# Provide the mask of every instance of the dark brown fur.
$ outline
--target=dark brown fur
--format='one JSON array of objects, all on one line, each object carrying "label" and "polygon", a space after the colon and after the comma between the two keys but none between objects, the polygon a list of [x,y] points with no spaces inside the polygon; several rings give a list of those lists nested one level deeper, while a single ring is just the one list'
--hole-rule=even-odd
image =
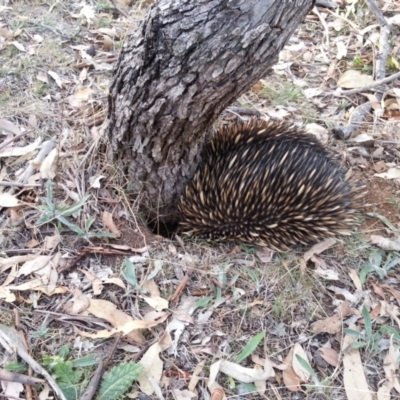
[{"label": "dark brown fur", "polygon": [[180,200],[179,207],[182,216],[181,227],[184,233],[202,237],[236,239],[246,242],[266,246],[278,250],[284,250],[295,244],[308,244],[338,234],[349,234],[356,221],[356,212],[359,207],[358,202],[363,190],[362,186],[353,186],[346,176],[346,172],[314,136],[307,134],[295,127],[284,123],[268,122],[261,120],[253,120],[247,123],[232,124],[219,130],[213,139],[204,149],[203,160]]}]

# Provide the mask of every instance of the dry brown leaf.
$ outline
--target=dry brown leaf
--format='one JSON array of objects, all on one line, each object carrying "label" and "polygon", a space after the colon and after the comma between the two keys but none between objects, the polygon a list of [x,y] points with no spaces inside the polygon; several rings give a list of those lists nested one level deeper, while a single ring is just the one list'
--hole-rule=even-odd
[{"label": "dry brown leaf", "polygon": [[122,288],[122,289],[126,289],[126,286],[122,279],[117,277],[110,277],[112,278],[108,278],[103,281],[104,284],[114,284]]},{"label": "dry brown leaf", "polygon": [[301,364],[297,358],[297,356],[301,357],[304,361],[309,362],[308,357],[306,353],[302,347],[300,343],[296,343],[293,348],[293,354],[292,367],[297,376],[304,382],[308,382],[310,378],[310,374]]},{"label": "dry brown leaf", "polygon": [[1,193],[0,194],[0,207],[15,207],[19,205],[19,201],[15,196],[5,192]]},{"label": "dry brown leaf", "polygon": [[374,176],[375,176],[386,179],[400,179],[400,168],[392,167],[393,168],[389,168],[388,171],[382,173],[374,174]]},{"label": "dry brown leaf", "polygon": [[123,250],[130,251],[138,253],[146,253],[150,248],[149,246],[145,246],[141,248],[133,248],[129,246],[125,245],[109,244],[107,245],[110,247],[119,250]]},{"label": "dry brown leaf", "polygon": [[292,347],[289,352],[284,361],[284,362],[288,365],[286,369],[283,370],[282,374],[284,383],[287,389],[291,391],[302,391],[301,386],[301,381],[300,377],[296,374],[292,366],[294,349]]},{"label": "dry brown leaf", "polygon": [[77,92],[72,95],[68,97],[68,101],[71,106],[75,108],[79,108],[83,106],[89,100],[91,95],[92,95],[93,91],[90,87],[88,87],[83,89],[79,89]]},{"label": "dry brown leaf", "polygon": [[32,280],[19,285],[9,285],[7,289],[19,291],[23,291],[35,289],[38,287],[42,286],[43,284],[47,284],[47,282],[42,282],[44,281],[41,278],[35,279]]},{"label": "dry brown leaf", "polygon": [[43,247],[44,249],[49,250],[53,250],[61,241],[61,236],[57,233],[56,233],[52,236],[46,236],[44,240]]},{"label": "dry brown leaf", "polygon": [[96,296],[100,295],[102,291],[103,287],[103,285],[100,279],[94,274],[91,271],[79,269],[88,279],[91,282],[93,290],[93,294]]},{"label": "dry brown leaf", "polygon": [[[167,309],[168,309],[169,305],[168,300],[164,299],[159,296],[150,297],[146,296],[140,296],[144,301],[157,311],[161,311]],[[178,318],[177,314],[175,316]]]},{"label": "dry brown leaf", "polygon": [[358,272],[353,269],[350,269],[349,275],[353,282],[355,287],[356,287],[356,291],[361,292],[362,290],[362,285],[359,277],[357,273]]},{"label": "dry brown leaf", "polygon": [[394,251],[400,251],[400,237],[393,239],[386,238],[379,235],[371,235],[370,238],[371,243],[376,245],[383,249],[383,250]]},{"label": "dry brown leaf", "polygon": [[[225,360],[221,360],[211,366],[217,368],[219,372],[221,372],[241,382],[248,383],[265,380],[269,379],[271,377],[270,372],[262,370],[247,368],[235,363]],[[210,369],[210,381],[211,379],[211,367]]]},{"label": "dry brown leaf", "polygon": [[64,305],[64,311],[68,313],[69,314],[78,315],[76,314],[81,314],[88,309],[91,300],[78,289],[75,289],[73,298]]},{"label": "dry brown leaf", "polygon": [[39,243],[36,239],[32,238],[26,245],[27,248],[31,249],[37,246]]},{"label": "dry brown leaf", "polygon": [[317,137],[323,143],[328,141],[329,139],[329,131],[324,127],[318,124],[314,123],[309,123],[311,124],[307,124],[305,128],[306,132],[311,134]]},{"label": "dry brown leaf", "polygon": [[107,177],[105,176],[107,175],[97,175],[89,178],[90,186],[94,188],[99,189],[101,186],[101,180]]},{"label": "dry brown leaf", "polygon": [[340,60],[347,55],[347,48],[343,41],[340,41],[336,42],[337,48],[337,52],[336,57],[339,61]]},{"label": "dry brown leaf", "polygon": [[6,287],[0,286],[0,299],[2,299],[7,302],[10,303],[14,302],[16,299],[15,293],[14,295],[8,287]]},{"label": "dry brown leaf", "polygon": [[206,360],[203,360],[199,363],[198,363],[193,372],[189,383],[188,385],[188,389],[193,392],[195,389],[200,379],[199,375],[202,373],[205,365]]},{"label": "dry brown leaf", "polygon": [[400,291],[395,289],[389,285],[385,284],[383,284],[382,287],[391,293],[395,298],[399,306],[400,306]]},{"label": "dry brown leaf", "polygon": [[23,44],[18,42],[19,41],[11,41],[13,42],[9,42],[13,45],[20,51],[22,52],[26,52],[26,50]]},{"label": "dry brown leaf", "polygon": [[108,35],[104,34],[103,35],[103,50],[107,52],[112,51],[114,46],[113,40]]},{"label": "dry brown leaf", "polygon": [[325,333],[334,334],[340,332],[342,329],[342,318],[337,314],[334,315],[334,316],[326,318],[326,319],[313,322],[311,325],[313,332],[317,334],[320,333]]},{"label": "dry brown leaf", "polygon": [[311,259],[312,256],[316,254],[320,254],[324,251],[332,247],[336,242],[335,238],[330,238],[318,243],[310,248],[304,255],[303,257],[306,262]]},{"label": "dry brown leaf", "polygon": [[383,300],[387,300],[385,298],[385,294],[383,289],[378,285],[372,282],[372,285],[375,293],[380,296]]},{"label": "dry brown leaf", "polygon": [[13,32],[9,30],[6,28],[0,27],[0,36],[2,36],[7,39],[11,39],[15,37],[14,36]]},{"label": "dry brown leaf", "polygon": [[48,84],[49,78],[48,80],[48,75],[44,72],[43,71],[39,71],[37,75],[36,74],[36,79],[44,83]]},{"label": "dry brown leaf", "polygon": [[29,145],[22,147],[17,147],[19,146],[13,147],[7,147],[1,150],[0,154],[0,158],[3,157],[17,157],[26,155],[37,149],[42,142],[42,138],[37,138],[34,142]]},{"label": "dry brown leaf", "polygon": [[[351,344],[357,339],[354,336],[346,334],[343,341],[343,350],[345,353],[343,357],[343,382],[348,400],[372,400],[372,395],[369,389],[367,381],[365,376],[360,354],[358,349],[351,348]],[[354,324],[349,327],[354,330],[358,330]]]},{"label": "dry brown leaf", "polygon": [[[122,331],[125,326],[129,323],[131,323],[135,326],[132,322],[138,322],[133,320],[133,318],[122,311],[117,309],[116,305],[108,301],[104,300],[95,299],[91,299],[90,304],[88,311],[97,317],[102,318],[106,320],[115,327],[117,331]],[[140,331],[133,327],[134,331],[128,334],[129,338],[140,343],[145,343],[145,339]]]},{"label": "dry brown leaf", "polygon": [[384,359],[383,367],[385,372],[386,378],[391,386],[395,388],[400,395],[400,388],[399,373],[396,371],[399,370],[400,349],[393,345],[393,337],[391,337],[389,349]]},{"label": "dry brown leaf", "polygon": [[365,86],[370,84],[374,82],[373,76],[363,74],[357,70],[346,70],[340,77],[337,82],[337,85],[343,88],[348,89],[356,88]]},{"label": "dry brown leaf", "polygon": [[[197,394],[194,393],[189,390],[185,389],[184,390],[178,389],[172,389],[173,398],[176,400],[189,400],[196,397],[197,399]],[[210,400],[213,400],[213,396],[212,399]]]},{"label": "dry brown leaf", "polygon": [[30,260],[24,263],[19,270],[17,274],[18,278],[20,276],[28,275],[32,273],[37,272],[42,269],[49,265],[49,264],[53,257],[53,255],[37,255],[34,260]]},{"label": "dry brown leaf", "polygon": [[9,132],[15,135],[20,135],[21,133],[21,131],[16,125],[9,121],[5,119],[0,118],[0,130],[5,130],[3,131]]},{"label": "dry brown leaf", "polygon": [[38,291],[48,296],[59,294],[63,294],[71,291],[66,287],[56,287],[55,289],[50,292],[48,286],[39,286],[35,288],[35,291]]},{"label": "dry brown leaf", "polygon": [[121,236],[121,234],[114,222],[113,219],[112,214],[107,211],[104,211],[102,215],[102,220],[104,224],[110,232],[116,235]]},{"label": "dry brown leaf", "polygon": [[259,247],[258,249],[257,247],[256,254],[258,258],[259,258],[261,262],[269,264],[272,260],[273,256],[275,253],[274,251],[269,249],[265,247]]},{"label": "dry brown leaf", "polygon": [[70,82],[66,80],[61,78],[60,77],[56,72],[50,70],[50,71],[47,72],[49,76],[51,76],[59,87],[60,88],[62,89],[63,88],[65,84],[69,83]]},{"label": "dry brown leaf", "polygon": [[381,313],[382,305],[380,302],[378,305],[377,305],[371,310],[370,315],[372,320],[376,319],[380,314]]},{"label": "dry brown leaf", "polygon": [[55,170],[57,165],[55,162],[58,155],[58,150],[55,148],[50,151],[50,152],[43,161],[40,166],[40,174],[42,179],[54,179],[55,175],[56,175]]},{"label": "dry brown leaf", "polygon": [[38,256],[35,254],[31,254],[33,255],[16,256],[8,258],[0,258],[0,272],[4,272],[12,266],[16,264],[18,264],[22,262],[26,262],[30,260],[34,260]]},{"label": "dry brown leaf", "polygon": [[320,352],[320,356],[329,364],[335,367],[338,365],[339,359],[339,355],[337,351],[329,347],[321,347],[317,350]]},{"label": "dry brown leaf", "polygon": [[163,362],[160,358],[159,355],[162,349],[159,342],[155,343],[148,349],[139,362],[139,364],[143,366],[143,369],[140,374],[138,380],[141,391],[148,395],[153,394],[154,390],[154,385],[153,387],[152,382],[149,378],[149,376],[153,378],[157,383],[161,381],[160,380],[162,375],[163,367]]},{"label": "dry brown leaf", "polygon": [[378,388],[377,395],[377,400],[391,400],[391,394],[390,396],[391,388],[388,382],[384,382],[383,385]]}]

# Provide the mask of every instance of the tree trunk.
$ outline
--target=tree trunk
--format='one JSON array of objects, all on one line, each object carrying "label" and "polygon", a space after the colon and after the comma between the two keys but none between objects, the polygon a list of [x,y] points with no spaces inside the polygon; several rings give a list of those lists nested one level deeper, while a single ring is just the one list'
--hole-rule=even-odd
[{"label": "tree trunk", "polygon": [[143,195],[147,206],[170,213],[183,190],[185,183],[194,174],[204,142],[210,135],[212,124],[223,110],[261,78],[266,76],[268,69],[276,62],[279,53],[296,28],[303,20],[312,7],[314,0],[160,0],[149,9],[140,27],[128,37],[120,55],[109,95],[108,134],[117,161],[121,162],[130,184],[130,189]]}]

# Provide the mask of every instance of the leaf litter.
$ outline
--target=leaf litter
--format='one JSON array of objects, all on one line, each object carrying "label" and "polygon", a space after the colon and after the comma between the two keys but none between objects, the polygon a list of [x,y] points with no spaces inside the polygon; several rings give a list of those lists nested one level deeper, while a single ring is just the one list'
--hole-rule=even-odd
[{"label": "leaf litter", "polygon": [[[250,103],[264,115],[307,123],[307,129],[349,161],[360,180],[368,180],[368,217],[355,237],[319,243],[310,249],[295,249],[284,256],[262,249],[225,245],[216,248],[203,243],[161,239],[144,230],[138,222],[138,205],[124,194],[124,183],[115,171],[107,167],[102,126],[107,112],[106,98],[112,69],[125,35],[142,17],[147,5],[130,7],[121,0],[121,7],[132,14],[129,18],[121,14],[115,19],[109,9],[86,4],[15,4],[0,8],[0,49],[4,63],[4,101],[0,102],[0,157],[5,163],[0,172],[0,180],[10,184],[0,187],[1,224],[0,295],[3,306],[2,324],[15,326],[23,315],[26,348],[37,362],[44,363],[43,354],[56,354],[72,339],[95,343],[82,353],[104,359],[110,339],[121,336],[107,368],[119,364],[122,356],[143,366],[129,395],[135,399],[140,392],[162,398],[205,398],[206,391],[214,399],[243,394],[252,399],[259,395],[292,399],[314,394],[337,399],[394,399],[400,397],[399,370],[400,326],[400,285],[398,233],[400,229],[398,159],[400,92],[394,87],[387,90],[382,100],[367,92],[354,96],[350,104],[336,92],[373,84],[371,44],[379,45],[379,26],[360,1],[345,1],[342,8],[314,10],[285,47],[273,72],[236,101],[237,107]],[[363,97],[372,104],[376,123],[366,123],[346,146],[329,135],[330,126],[348,121]],[[28,389],[14,382],[3,388],[4,396],[19,397]],[[185,276],[189,277],[181,293],[174,294]],[[53,384],[43,387],[43,396],[56,389]],[[82,355],[70,346],[72,360]],[[45,23],[44,15],[57,22],[53,25]],[[398,69],[398,52],[391,58]],[[22,71],[27,80],[15,79]],[[1,355],[8,353],[7,347],[1,347]],[[43,181],[53,181],[51,190]]]}]

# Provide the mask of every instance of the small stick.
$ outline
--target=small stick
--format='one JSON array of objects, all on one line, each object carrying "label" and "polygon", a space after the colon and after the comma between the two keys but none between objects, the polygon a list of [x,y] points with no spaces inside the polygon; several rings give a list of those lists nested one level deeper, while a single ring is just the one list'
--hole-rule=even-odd
[{"label": "small stick", "polygon": [[43,185],[39,184],[27,184],[14,182],[10,182],[0,181],[0,186],[3,187],[16,187],[23,188],[36,187],[40,187]]},{"label": "small stick", "polygon": [[100,360],[99,364],[84,393],[80,398],[80,400],[91,400],[94,396],[97,390],[101,378],[103,374],[104,366],[104,364],[102,360]]},{"label": "small stick", "polygon": [[189,280],[189,272],[187,272],[182,280],[176,289],[170,300],[172,302],[176,301],[180,295],[187,284]]},{"label": "small stick", "polygon": [[0,150],[4,148],[9,145],[9,144],[26,135],[29,133],[31,133],[31,130],[26,130],[28,131],[23,132],[8,140],[7,140],[0,145]]},{"label": "small stick", "polygon": [[[29,352],[28,344],[22,328],[20,322],[20,317],[19,312],[16,308],[12,311],[14,312],[15,320],[15,326],[18,332],[22,342],[27,352],[28,350]],[[31,386],[29,384],[25,384],[26,398],[27,400],[31,400],[33,399]],[[32,374],[32,369],[30,366],[28,370],[29,377],[32,377],[33,373]]]}]

